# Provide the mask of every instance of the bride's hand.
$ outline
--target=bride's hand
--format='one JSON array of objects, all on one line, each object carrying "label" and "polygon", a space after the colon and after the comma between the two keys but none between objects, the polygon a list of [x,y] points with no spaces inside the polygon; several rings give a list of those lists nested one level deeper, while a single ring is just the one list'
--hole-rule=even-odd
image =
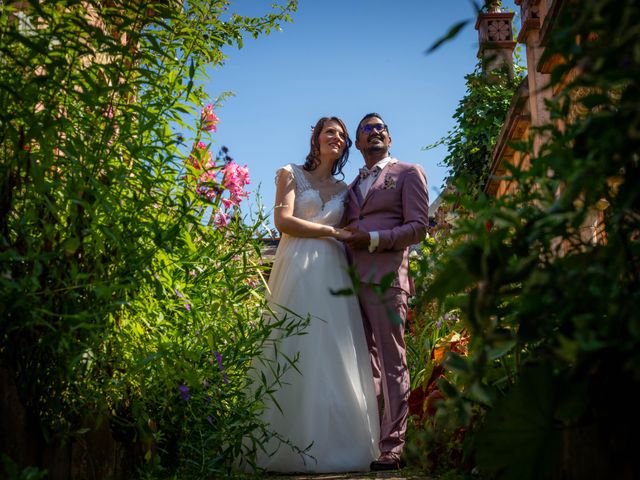
[{"label": "bride's hand", "polygon": [[353,235],[353,233],[346,230],[342,228],[335,228],[333,237],[340,241],[346,241],[350,239]]}]

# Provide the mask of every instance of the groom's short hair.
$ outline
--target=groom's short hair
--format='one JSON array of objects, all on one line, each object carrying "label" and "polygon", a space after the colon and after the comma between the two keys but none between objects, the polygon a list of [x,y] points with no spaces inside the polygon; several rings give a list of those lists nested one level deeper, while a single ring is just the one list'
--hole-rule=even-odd
[{"label": "groom's short hair", "polygon": [[[356,138],[358,137],[359,133],[360,130],[363,123],[364,122],[370,118],[374,118],[372,117],[379,118],[386,125],[381,115],[377,113],[373,112],[365,115],[360,121],[356,130]],[[387,128],[387,133],[388,131],[388,126]]]}]

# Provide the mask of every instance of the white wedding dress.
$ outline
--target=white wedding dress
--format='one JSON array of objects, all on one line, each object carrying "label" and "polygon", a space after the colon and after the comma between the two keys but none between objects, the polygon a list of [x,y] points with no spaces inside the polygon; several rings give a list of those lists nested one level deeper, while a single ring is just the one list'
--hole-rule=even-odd
[{"label": "white wedding dress", "polygon": [[[287,446],[273,439],[264,447],[268,452],[277,451],[271,456],[259,451],[256,464],[268,471],[283,472],[331,472],[368,471],[370,463],[378,457],[379,420],[369,356],[357,296],[332,296],[330,289],[337,290],[351,287],[343,244],[331,238],[300,238],[282,234],[269,282],[271,307],[280,314],[284,314],[283,306],[304,317],[309,314],[312,318],[305,335],[288,337],[278,343],[278,351],[292,358],[299,352],[298,372],[291,369],[284,375],[283,386],[274,394],[283,412],[268,401],[262,417],[274,431],[301,449],[311,445],[305,456]],[[282,168],[293,175],[296,185],[295,216],[309,221],[336,226],[342,218],[347,190],[341,191],[324,203],[318,190],[312,188],[301,167],[291,164]],[[273,356],[273,349],[263,354]]]}]

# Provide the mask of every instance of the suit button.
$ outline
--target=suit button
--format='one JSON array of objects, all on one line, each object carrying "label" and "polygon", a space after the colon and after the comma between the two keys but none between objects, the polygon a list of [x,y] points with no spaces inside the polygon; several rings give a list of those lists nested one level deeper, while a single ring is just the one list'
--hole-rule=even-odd
[{"label": "suit button", "polygon": [[363,220],[364,218],[364,216],[363,215],[359,215],[359,220]]}]

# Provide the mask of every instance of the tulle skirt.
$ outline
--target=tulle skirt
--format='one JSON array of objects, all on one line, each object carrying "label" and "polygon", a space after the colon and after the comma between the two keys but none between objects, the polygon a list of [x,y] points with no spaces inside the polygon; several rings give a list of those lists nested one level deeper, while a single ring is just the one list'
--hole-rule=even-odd
[{"label": "tulle skirt", "polygon": [[[278,345],[278,351],[293,359],[299,352],[298,371],[291,369],[284,376],[283,385],[275,394],[280,410],[269,400],[262,417],[274,431],[301,449],[311,446],[305,456],[273,439],[264,446],[271,456],[262,452],[258,453],[257,464],[269,471],[284,472],[329,472],[368,471],[370,462],[378,457],[379,425],[378,412],[370,362],[357,296],[337,296],[329,292],[351,287],[343,245],[332,239],[307,239],[282,235],[269,281],[270,303],[275,311],[284,314],[283,306],[304,317],[312,315],[306,334],[285,338]],[[272,347],[263,352],[268,359],[276,356]]]}]

